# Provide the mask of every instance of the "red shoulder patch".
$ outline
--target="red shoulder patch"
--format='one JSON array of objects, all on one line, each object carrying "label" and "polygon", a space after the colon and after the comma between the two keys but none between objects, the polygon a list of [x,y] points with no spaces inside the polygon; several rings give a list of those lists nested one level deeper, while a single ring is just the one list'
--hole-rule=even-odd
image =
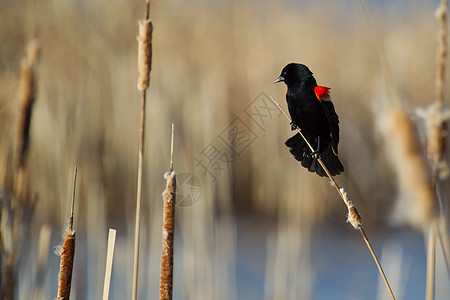
[{"label": "red shoulder patch", "polygon": [[330,91],[329,93],[330,88],[322,86],[315,86],[314,88],[316,96],[320,102],[321,101],[323,100],[327,101],[331,100]]}]

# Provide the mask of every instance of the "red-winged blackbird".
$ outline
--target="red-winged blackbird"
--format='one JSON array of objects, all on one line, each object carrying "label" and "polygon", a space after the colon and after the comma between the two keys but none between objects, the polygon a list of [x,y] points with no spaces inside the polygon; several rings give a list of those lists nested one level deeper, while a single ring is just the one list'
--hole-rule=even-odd
[{"label": "red-winged blackbird", "polygon": [[[291,130],[295,130],[298,127],[311,145],[315,150],[329,171],[331,175],[337,175],[345,170],[337,155],[338,151],[339,135],[339,118],[335,111],[329,92],[329,87],[318,86],[312,72],[304,64],[290,63],[284,67],[280,75],[275,82],[284,81],[287,86],[286,98],[289,112],[292,119]],[[289,150],[300,163],[311,172],[315,172],[320,176],[326,176],[325,172],[316,159],[314,154],[307,145],[298,132],[297,134],[288,139],[285,143]]]}]

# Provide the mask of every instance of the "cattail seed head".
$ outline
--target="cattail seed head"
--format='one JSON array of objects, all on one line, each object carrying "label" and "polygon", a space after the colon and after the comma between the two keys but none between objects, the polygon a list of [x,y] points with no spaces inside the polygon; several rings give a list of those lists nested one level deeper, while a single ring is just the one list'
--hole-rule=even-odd
[{"label": "cattail seed head", "polygon": [[60,269],[59,278],[57,299],[59,300],[61,299],[68,300],[70,297],[71,284],[73,267],[75,250],[75,231],[68,231],[65,236],[65,240],[60,250],[60,254],[61,258],[60,263]]},{"label": "cattail seed head", "polygon": [[151,70],[152,50],[152,46],[151,42],[152,38],[153,26],[151,20],[141,20],[138,22],[139,28],[139,34],[137,38],[138,42],[138,78],[137,89],[140,91],[146,90],[149,85],[149,74]]},{"label": "cattail seed head", "polygon": [[419,117],[424,120],[427,142],[426,140],[427,150],[427,155],[434,172],[437,174],[438,178],[442,180],[448,177],[449,173],[449,169],[448,164],[445,159],[445,149],[447,134],[448,136],[447,129],[448,121],[450,118],[450,109],[440,105],[436,102],[435,102],[424,108],[417,108],[414,113]]},{"label": "cattail seed head", "polygon": [[172,299],[173,283],[173,262],[174,240],[175,218],[176,183],[176,175],[175,171],[165,173],[164,177],[167,181],[166,188],[162,194],[164,202],[164,210],[162,240],[161,268],[160,281],[160,299]]},{"label": "cattail seed head", "polygon": [[358,211],[355,206],[352,206],[348,208],[348,213],[347,222],[351,224],[355,229],[360,229],[358,228],[362,226],[362,220],[360,216]]},{"label": "cattail seed head", "polygon": [[433,192],[431,186],[431,181],[426,163],[418,144],[415,129],[408,114],[401,110],[397,109],[392,111],[389,115],[388,121],[390,125],[390,138],[389,157],[395,169],[399,191],[398,199],[393,217],[396,222],[406,222],[420,227],[429,222],[434,217],[436,205]]},{"label": "cattail seed head", "polygon": [[359,229],[362,225],[362,219],[358,211],[354,205],[353,204],[348,194],[345,190],[344,188],[340,188],[339,190],[346,205],[348,210],[347,223],[350,223],[355,229]]},{"label": "cattail seed head", "polygon": [[20,91],[19,102],[19,112],[17,126],[17,130],[15,152],[15,164],[17,168],[22,167],[25,163],[29,142],[29,136],[32,108],[34,102],[36,97],[36,86],[33,66],[28,58],[24,58],[21,63]]},{"label": "cattail seed head", "polygon": [[36,64],[40,57],[40,45],[39,41],[35,39],[29,42],[27,48],[27,55],[28,63],[32,66]]}]

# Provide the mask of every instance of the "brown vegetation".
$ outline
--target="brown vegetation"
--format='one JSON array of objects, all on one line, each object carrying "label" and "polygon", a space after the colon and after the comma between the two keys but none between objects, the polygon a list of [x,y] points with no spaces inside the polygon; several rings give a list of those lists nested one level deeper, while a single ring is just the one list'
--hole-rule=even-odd
[{"label": "brown vegetation", "polygon": [[[345,210],[325,180],[307,173],[294,162],[282,142],[291,134],[285,120],[276,114],[264,118],[264,126],[252,119],[246,110],[262,91],[273,96],[283,105],[284,87],[271,85],[285,63],[295,61],[308,64],[320,84],[329,85],[341,123],[340,155],[347,171],[337,179],[355,200],[366,227],[374,231],[388,226],[395,200],[403,197],[402,177],[389,152],[377,128],[378,117],[386,112],[380,105],[380,80],[385,74],[372,43],[373,33],[366,30],[360,13],[350,4],[316,1],[312,4],[266,1],[261,3],[229,1],[199,2],[163,1],[152,3],[152,23],[156,25],[152,38],[152,76],[149,97],[147,129],[152,138],[144,145],[145,158],[142,176],[142,223],[140,277],[140,289],[154,299],[158,289],[162,212],[160,175],[166,170],[168,147],[165,142],[172,121],[177,128],[177,180],[182,173],[195,175],[202,194],[194,206],[177,211],[180,241],[180,292],[188,299],[236,299],[235,271],[238,218],[263,220],[258,224],[277,225],[273,238],[268,240],[267,279],[265,290],[267,297],[280,298],[287,294],[305,298],[311,297],[314,280],[309,249],[316,224],[345,217]],[[0,39],[2,43],[0,56],[0,199],[13,194],[15,125],[18,119],[20,64],[27,39],[34,32],[43,48],[38,71],[37,96],[33,108],[27,164],[27,195],[39,195],[30,229],[35,233],[46,223],[57,232],[66,221],[68,184],[74,161],[83,172],[78,191],[80,221],[77,226],[77,255],[73,285],[80,298],[96,298],[101,288],[107,228],[113,223],[118,230],[117,252],[114,272],[124,272],[126,281],[115,281],[122,291],[131,291],[130,261],[132,250],[135,209],[139,113],[139,93],[136,89],[136,21],[141,14],[142,3],[123,1],[83,1],[67,2],[44,0],[37,6],[24,1],[0,0]],[[436,25],[431,21],[435,7],[405,5],[401,10],[369,8],[380,49],[384,51],[399,96],[409,108],[427,104],[434,98],[436,54]],[[237,116],[248,127],[255,137],[245,150],[234,152],[224,140],[229,126]],[[224,165],[220,173],[210,165],[215,181],[196,161],[211,142],[232,162]],[[27,252],[31,262],[36,259],[32,250],[39,234],[31,234]],[[302,289],[289,287],[285,278],[301,283]],[[399,202],[399,210],[410,210],[410,202]],[[18,291],[30,286],[25,278],[19,284]],[[49,271],[58,267],[49,259]],[[269,116],[269,111],[261,106],[259,111]],[[414,175],[421,183],[423,173]],[[7,245],[3,234],[1,250]],[[2,213],[2,226],[8,223]],[[444,90],[444,104],[448,92]]]}]

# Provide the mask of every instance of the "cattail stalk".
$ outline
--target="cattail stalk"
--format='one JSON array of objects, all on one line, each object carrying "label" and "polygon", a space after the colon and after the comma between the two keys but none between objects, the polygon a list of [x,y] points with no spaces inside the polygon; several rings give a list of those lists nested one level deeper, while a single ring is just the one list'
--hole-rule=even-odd
[{"label": "cattail stalk", "polygon": [[[436,18],[440,21],[440,26],[438,34],[437,68],[435,81],[436,91],[436,99],[435,103],[430,105],[423,114],[429,118],[425,118],[427,129],[427,152],[433,173],[433,181],[438,191],[439,181],[448,177],[449,172],[447,163],[445,160],[445,143],[447,134],[446,129],[450,114],[449,109],[443,106],[445,72],[447,51],[447,23],[448,5],[447,0],[442,0],[435,14]],[[428,229],[427,269],[426,284],[426,299],[430,300],[434,299],[436,253],[436,249],[437,220],[431,220]],[[446,247],[441,243],[442,248],[445,258],[447,258]],[[444,214],[441,202],[440,204],[441,214],[441,218],[444,219]],[[439,193],[437,193],[438,199],[440,202]]]},{"label": "cattail stalk", "polygon": [[68,229],[66,233],[64,242],[60,250],[60,267],[58,288],[57,299],[66,300],[70,299],[71,284],[73,268],[75,249],[75,241],[76,239],[75,232],[73,229],[73,213],[75,197],[76,183],[77,171],[77,167],[75,167],[74,171],[73,188],[71,210],[69,221]]},{"label": "cattail stalk", "polygon": [[[395,300],[395,297],[386,276],[380,263],[363,228],[362,225],[362,220],[357,209],[350,200],[348,193],[346,193],[344,189],[340,188],[316,152],[315,157],[326,173],[329,179],[342,199],[346,205],[348,210],[348,215],[347,222],[351,223],[354,228],[359,230],[373,258],[384,281],[392,300]],[[291,119],[284,109],[283,109],[273,97],[270,97],[276,106],[280,109],[291,123]],[[314,153],[314,149],[305,137],[298,127],[297,130],[313,153]]]},{"label": "cattail stalk", "polygon": [[449,173],[449,168],[445,158],[445,147],[447,134],[446,130],[448,122],[450,118],[450,109],[444,105],[443,100],[447,50],[447,23],[448,5],[447,0],[442,0],[435,14],[436,18],[440,21],[440,25],[438,33],[437,68],[435,82],[435,102],[424,108],[417,108],[415,113],[425,121],[427,140],[427,153],[433,172],[433,181],[442,180],[448,177]]},{"label": "cattail stalk", "polygon": [[174,241],[175,217],[176,191],[176,174],[173,170],[173,138],[174,128],[172,123],[171,148],[170,167],[168,172],[163,176],[167,181],[166,188],[162,194],[164,202],[163,221],[161,265],[160,276],[160,300],[171,300],[173,292],[173,263]]},{"label": "cattail stalk", "polygon": [[149,19],[149,11],[150,5],[149,0],[146,0],[145,19],[138,22],[139,26],[138,45],[138,78],[137,89],[141,92],[140,115],[139,137],[138,156],[138,167],[137,184],[136,207],[135,234],[134,250],[133,273],[132,300],[137,300],[138,282],[139,251],[140,235],[140,215],[142,191],[142,184],[143,164],[144,154],[146,109],[146,92],[149,85],[149,75],[151,70],[152,50],[152,46],[151,41],[153,28],[152,23]]},{"label": "cattail stalk", "polygon": [[145,112],[146,102],[145,89],[142,93],[140,119],[140,136],[139,140],[138,161],[137,189],[136,200],[136,209],[135,232],[134,254],[133,271],[133,281],[132,296],[132,300],[136,300],[137,298],[138,277],[139,255],[140,233],[140,216],[142,192],[142,186],[143,164],[144,154],[145,132]]}]

